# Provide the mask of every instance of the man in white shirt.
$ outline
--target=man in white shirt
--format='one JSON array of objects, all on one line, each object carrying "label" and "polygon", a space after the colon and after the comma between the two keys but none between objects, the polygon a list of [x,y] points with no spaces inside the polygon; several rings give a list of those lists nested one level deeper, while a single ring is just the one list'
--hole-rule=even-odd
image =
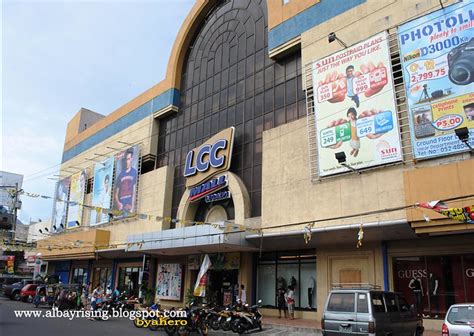
[{"label": "man in white shirt", "polygon": [[247,303],[246,294],[245,286],[242,283],[240,293],[240,300],[243,305],[245,305]]}]

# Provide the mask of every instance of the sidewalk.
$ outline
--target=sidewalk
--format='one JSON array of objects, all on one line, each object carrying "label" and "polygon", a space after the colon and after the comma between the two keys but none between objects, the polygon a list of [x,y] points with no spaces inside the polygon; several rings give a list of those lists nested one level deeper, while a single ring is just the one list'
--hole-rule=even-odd
[{"label": "sidewalk", "polygon": [[[296,319],[292,320],[283,318],[271,317],[267,317],[263,316],[262,320],[264,328],[279,329],[284,329],[290,332],[299,332],[316,335],[321,335],[321,326],[319,322],[310,320],[302,319]],[[428,330],[423,333],[423,336],[439,336],[441,333],[441,331],[428,331]]]}]

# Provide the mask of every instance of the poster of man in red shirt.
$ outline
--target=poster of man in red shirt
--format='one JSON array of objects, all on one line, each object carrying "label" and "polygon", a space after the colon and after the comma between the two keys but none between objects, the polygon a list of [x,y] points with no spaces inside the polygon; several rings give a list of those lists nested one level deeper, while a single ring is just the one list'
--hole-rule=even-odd
[{"label": "poster of man in red shirt", "polygon": [[118,215],[114,215],[114,219],[127,217],[135,211],[136,199],[136,191],[138,179],[138,163],[139,153],[138,146],[134,146],[124,151],[118,153],[115,158],[116,165],[115,170],[115,175],[113,203],[113,210],[117,210],[123,212]]}]

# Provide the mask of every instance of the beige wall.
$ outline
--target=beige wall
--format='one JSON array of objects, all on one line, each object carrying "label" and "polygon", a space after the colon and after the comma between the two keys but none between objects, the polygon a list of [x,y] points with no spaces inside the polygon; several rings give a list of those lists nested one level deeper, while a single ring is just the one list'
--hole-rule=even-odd
[{"label": "beige wall", "polygon": [[[310,181],[307,128],[306,119],[301,119],[296,121],[264,132],[263,139],[262,215],[262,227],[274,226],[348,215],[391,207],[403,206],[405,202],[402,171],[398,166],[386,167],[375,170],[364,172],[360,175],[348,174],[313,183]],[[404,211],[398,211],[363,217],[364,222],[404,219],[406,215]],[[316,226],[328,226],[354,223],[354,218],[341,220],[321,222]]]},{"label": "beige wall", "polygon": [[[301,35],[302,60],[302,64],[306,64],[342,49],[341,45],[336,42],[328,43],[327,37],[330,32],[336,32],[337,36],[348,45],[354,44],[384,30],[391,28],[415,17],[440,8],[439,0],[409,0],[391,1],[367,0],[367,2],[352,9],[307,31]],[[442,1],[446,5],[457,2],[454,0]]]},{"label": "beige wall", "polygon": [[[472,194],[472,181],[474,160],[467,154],[454,155],[423,161],[381,167],[356,174],[351,173],[323,179],[316,182],[310,181],[307,126],[306,118],[263,132],[262,227],[277,226],[287,224],[320,220],[316,227],[363,223],[404,219],[419,221],[423,219],[422,214],[430,212],[429,217],[433,220],[428,224],[424,222],[414,223],[414,227],[423,226],[423,233],[438,231],[465,230],[471,228],[462,223],[454,228],[455,221],[449,221],[430,210],[418,210],[407,213],[403,210],[388,212],[367,216],[329,221],[324,221],[325,218],[348,216],[371,211],[404,206],[420,202]],[[289,228],[265,230],[266,232],[275,231],[295,230],[302,227],[294,226]],[[450,206],[467,206],[472,200],[450,204]]]},{"label": "beige wall", "polygon": [[[151,220],[134,218],[115,221],[108,224],[90,227],[88,227],[89,221],[89,211],[87,208],[84,214],[84,225],[77,229],[69,230],[63,234],[55,235],[39,243],[40,247],[45,255],[56,255],[92,252],[94,251],[90,243],[91,239],[96,236],[90,236],[96,231],[101,232],[103,231],[107,233],[107,244],[96,244],[99,249],[116,248],[124,248],[127,240],[127,236],[133,234],[151,232],[169,228],[169,221],[157,221],[153,217]],[[138,203],[137,212],[154,216],[169,217],[171,213],[173,173],[173,169],[166,166],[141,175],[139,178]],[[85,242],[89,248],[84,250],[79,248],[64,250],[47,250],[48,243],[55,246],[59,244],[53,242],[65,240],[67,236],[67,242],[79,239]],[[90,205],[91,197],[91,193],[85,196],[85,203]]]},{"label": "beige wall", "polygon": [[150,152],[151,145],[152,129],[157,133],[158,129],[153,127],[153,120],[152,116],[149,116],[100,143],[92,147],[71,159],[63,163],[61,167],[61,175],[66,176],[71,174],[62,170],[69,167],[86,168],[93,168],[95,163],[86,159],[93,159],[97,162],[105,158],[94,154],[98,154],[110,156],[114,155],[117,151],[107,148],[108,147],[119,149],[125,149],[130,146],[117,142],[120,141],[127,143],[136,143],[140,142],[140,155],[149,154],[156,154]]},{"label": "beige wall", "polygon": [[[154,216],[168,217],[171,213],[171,197],[172,195],[173,169],[167,166],[139,176],[138,212],[148,214]],[[114,244],[126,242],[128,235],[158,231],[169,227],[169,223],[167,220],[163,225],[162,221],[138,219],[131,219],[118,221],[110,225],[103,227],[111,231],[110,241],[112,245]]]},{"label": "beige wall", "polygon": [[270,30],[276,26],[294,16],[308,8],[319,2],[321,0],[291,0],[286,4],[283,3],[283,0],[267,0],[268,16],[268,29]]},{"label": "beige wall", "polygon": [[368,244],[357,250],[341,247],[331,247],[317,249],[317,305],[318,309],[316,318],[320,319],[325,305],[327,296],[333,284],[341,283],[341,272],[350,271],[360,272],[361,276],[361,282],[383,287],[383,262],[381,244]]}]

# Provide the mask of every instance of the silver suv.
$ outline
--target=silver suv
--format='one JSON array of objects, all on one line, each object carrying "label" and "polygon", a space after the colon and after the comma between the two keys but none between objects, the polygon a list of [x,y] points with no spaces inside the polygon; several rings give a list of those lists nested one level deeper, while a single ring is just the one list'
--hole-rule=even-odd
[{"label": "silver suv", "polygon": [[418,317],[414,310],[399,293],[360,288],[353,288],[349,289],[335,289],[331,291],[327,299],[321,322],[323,336],[366,335],[390,335],[397,336],[401,335],[418,336],[422,335],[424,330],[421,317]]},{"label": "silver suv", "polygon": [[442,327],[442,335],[445,336],[453,335],[462,336],[474,336],[474,303],[465,303],[463,304],[455,304],[450,307],[446,315],[445,321]]}]

